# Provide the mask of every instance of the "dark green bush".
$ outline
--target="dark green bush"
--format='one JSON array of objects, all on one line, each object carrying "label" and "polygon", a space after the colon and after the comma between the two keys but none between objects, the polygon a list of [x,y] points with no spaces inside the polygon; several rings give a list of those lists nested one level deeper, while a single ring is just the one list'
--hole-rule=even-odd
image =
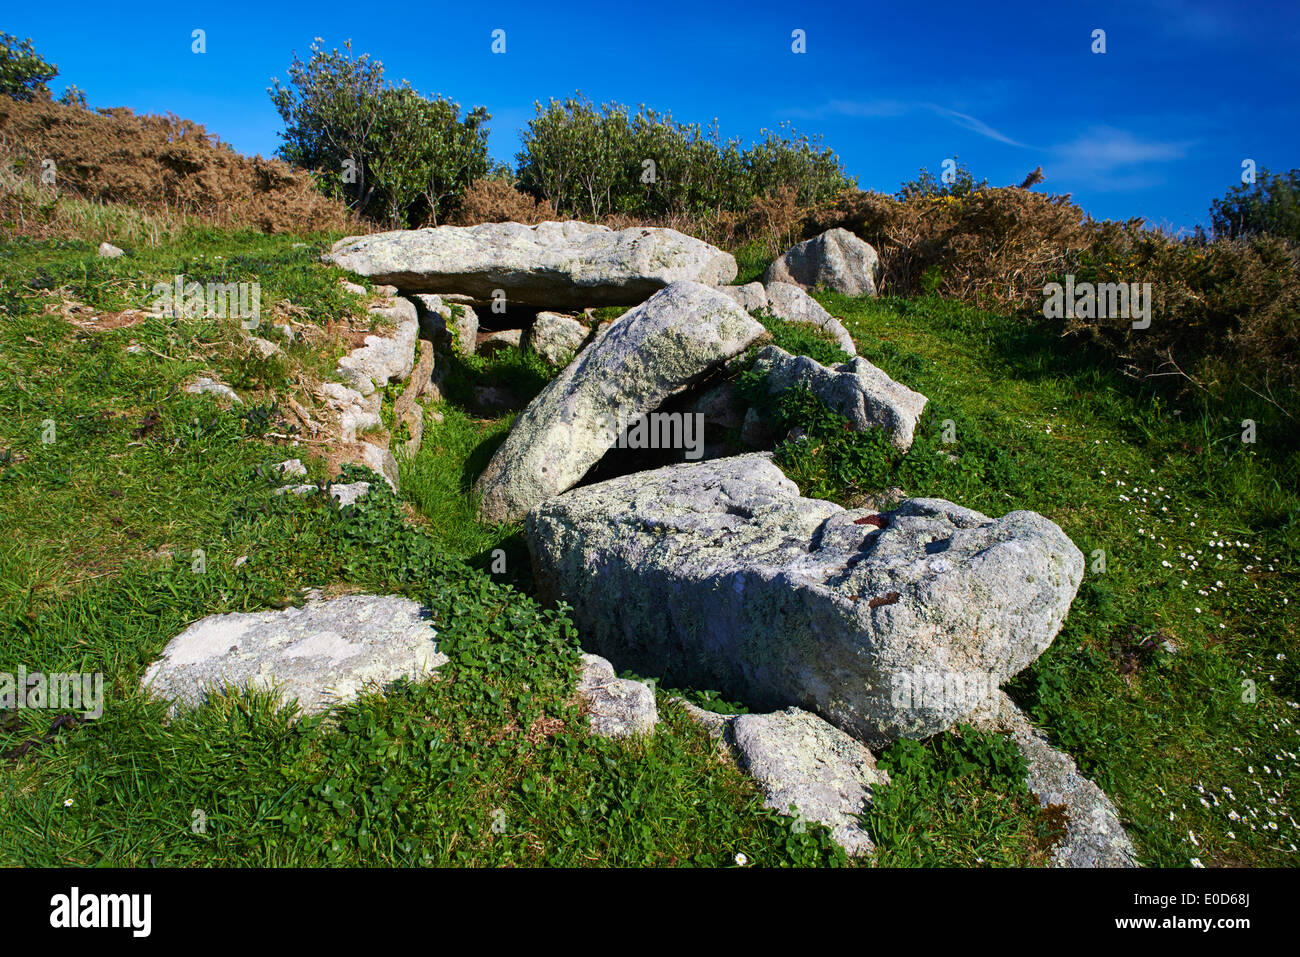
[{"label": "dark green bush", "polygon": [[332,196],[345,199],[357,213],[397,226],[436,225],[454,211],[471,182],[490,171],[487,147],[489,113],[478,106],[461,118],[459,105],[441,97],[425,98],[405,82],[396,88],[385,84],[382,63],[364,54],[353,58],[349,40],[344,49],[327,52],[313,42],[310,61],[304,63],[294,54],[287,86],[274,79],[269,93],[285,124],[280,155],[293,164],[315,171],[323,188]]},{"label": "dark green bush", "polygon": [[50,94],[46,84],[58,75],[58,67],[47,62],[35,51],[30,38],[22,40],[6,33],[0,33],[0,93],[18,100],[49,99]]},{"label": "dark green bush", "polygon": [[764,140],[744,149],[739,139],[722,140],[716,123],[706,131],[697,124],[682,124],[641,104],[635,113],[619,103],[597,107],[582,97],[536,105],[536,114],[522,135],[523,147],[518,156],[519,187],[539,199],[548,201],[563,215],[595,221],[616,214],[659,220],[688,219],[699,221],[746,214],[755,202],[789,188],[800,207],[826,201],[850,185],[837,155],[808,136],[796,137],[792,131],[764,131]]},{"label": "dark green bush", "polygon": [[1275,236],[1300,244],[1300,169],[1274,174],[1261,167],[1254,183],[1235,186],[1222,198],[1214,200],[1211,205],[1211,219],[1215,236],[1232,239],[1265,235]]}]

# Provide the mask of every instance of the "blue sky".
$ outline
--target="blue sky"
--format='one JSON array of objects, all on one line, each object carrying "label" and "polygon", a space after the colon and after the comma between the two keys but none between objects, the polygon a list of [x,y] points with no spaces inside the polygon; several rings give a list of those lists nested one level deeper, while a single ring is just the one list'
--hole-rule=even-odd
[{"label": "blue sky", "polygon": [[[708,123],[717,117],[724,135],[752,139],[783,121],[824,138],[863,187],[892,192],[924,166],[935,172],[953,155],[996,186],[1015,182],[1041,164],[1048,179],[1039,189],[1070,193],[1094,217],[1141,218],[1176,229],[1206,222],[1209,201],[1239,181],[1244,158],[1276,170],[1300,168],[1300,2],[1137,0],[1115,3],[788,3],[641,2],[567,3],[316,3],[293,4],[55,3],[12,4],[0,18],[0,31],[28,38],[62,71],[52,89],[74,82],[93,105],[172,113],[196,120],[242,152],[270,155],[282,126],[266,92],[272,75],[284,78],[294,50],[305,58],[313,38],[371,53],[385,64],[388,78],[492,112],[492,155],[510,161],[535,102],[582,92],[596,102],[644,103],[684,121]],[[207,53],[191,53],[191,30],[206,30]],[[506,30],[506,54],[490,52],[493,29]],[[1106,30],[1106,53],[1090,52],[1094,29]],[[807,53],[792,53],[791,33],[805,30]]]}]

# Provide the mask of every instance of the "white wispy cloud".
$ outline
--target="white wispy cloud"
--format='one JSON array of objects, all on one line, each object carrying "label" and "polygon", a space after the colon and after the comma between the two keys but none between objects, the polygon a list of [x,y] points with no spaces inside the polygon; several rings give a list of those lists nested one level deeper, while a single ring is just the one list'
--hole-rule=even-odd
[{"label": "white wispy cloud", "polygon": [[1076,164],[1081,168],[1106,171],[1133,164],[1171,161],[1183,158],[1193,141],[1172,141],[1141,138],[1127,131],[1107,126],[1092,126],[1073,140],[1054,147],[1053,151],[1059,156]]},{"label": "white wispy cloud", "polygon": [[978,134],[1002,143],[1018,147],[1027,147],[1025,144],[1006,136],[976,117],[933,104],[925,104],[926,107],[951,120],[962,127]]},{"label": "white wispy cloud", "polygon": [[1176,162],[1184,158],[1195,141],[1146,138],[1115,127],[1100,125],[1090,127],[1071,140],[1055,145],[1051,149],[1054,159],[1047,170],[1057,176],[1086,182],[1096,188],[1112,190],[1133,190],[1157,185],[1164,181],[1158,165]]},{"label": "white wispy cloud", "polygon": [[844,116],[868,118],[892,118],[923,111],[928,111],[974,133],[1008,145],[1023,147],[1027,145],[1002,133],[977,117],[929,102],[880,98],[867,100],[834,100],[813,109],[802,108],[790,111],[790,115],[797,118],[820,118],[828,116]]}]

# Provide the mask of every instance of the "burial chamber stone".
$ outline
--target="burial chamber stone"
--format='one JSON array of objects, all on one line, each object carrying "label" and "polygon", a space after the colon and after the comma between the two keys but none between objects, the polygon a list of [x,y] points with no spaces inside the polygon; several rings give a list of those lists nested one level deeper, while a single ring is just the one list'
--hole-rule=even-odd
[{"label": "burial chamber stone", "polygon": [[869,745],[933,734],[965,718],[1004,681],[1030,664],[1058,634],[1083,575],[1083,555],[1056,525],[1034,512],[1016,511],[995,519],[938,499],[908,499],[886,514],[803,497],[767,456],[761,453],[662,468],[579,488],[538,505],[527,517],[525,531],[540,595],[568,602],[587,649],[632,670],[685,686],[717,689],[761,711],[796,706],[815,713]]},{"label": "burial chamber stone", "polygon": [[613,305],[637,305],[670,283],[689,280],[713,285],[730,283],[738,272],[734,257],[714,246],[671,229],[656,227],[635,227],[616,231],[604,226],[574,222],[545,222],[532,227],[517,223],[488,223],[467,227],[447,226],[346,237],[335,244],[326,259],[350,271],[410,292],[467,295],[474,305],[488,305],[502,295],[508,303],[558,309]]},{"label": "burial chamber stone", "polygon": [[657,409],[666,399],[681,392],[722,363],[740,353],[765,330],[728,297],[701,283],[679,282],[669,286],[610,325],[538,394],[518,419],[475,486],[480,521],[521,520],[531,507],[576,485],[618,439],[620,425]]}]

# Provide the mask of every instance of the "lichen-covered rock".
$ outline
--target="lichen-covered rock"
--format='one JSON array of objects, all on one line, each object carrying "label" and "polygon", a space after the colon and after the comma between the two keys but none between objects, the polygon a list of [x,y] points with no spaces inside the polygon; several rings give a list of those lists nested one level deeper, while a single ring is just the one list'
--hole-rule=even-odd
[{"label": "lichen-covered rock", "polygon": [[575,318],[552,312],[543,311],[538,313],[526,337],[527,344],[536,353],[552,365],[558,366],[566,364],[581,349],[589,334],[589,329]]},{"label": "lichen-covered rock", "polygon": [[848,511],[830,502],[804,498],[766,455],[752,454],[638,473],[578,489],[539,504],[527,517],[525,531],[540,595],[565,600],[593,651],[679,686],[714,688],[753,707],[772,710],[793,705],[813,711],[869,745],[935,733],[966,717],[985,693],[1027,666],[1048,646],[1061,627],[1083,575],[1083,555],[1055,524],[1032,512],[1018,511],[996,519],[937,499],[909,499],[892,512]]},{"label": "lichen-covered rock", "polygon": [[364,465],[383,478],[394,491],[398,490],[399,470],[395,457],[387,446],[364,441],[359,443],[360,451],[360,464]]},{"label": "lichen-covered rock", "polygon": [[768,298],[761,282],[751,282],[746,284],[738,286],[731,285],[719,286],[719,291],[729,296],[748,312],[760,311],[768,308]]},{"label": "lichen-covered rock", "polygon": [[394,329],[383,335],[369,335],[364,338],[365,345],[350,352],[339,360],[337,372],[341,379],[363,396],[369,395],[391,382],[401,381],[410,374],[414,365],[416,342],[419,326],[415,305],[404,298],[393,298],[369,306],[370,312],[392,322]]},{"label": "lichen-covered rock", "polygon": [[884,429],[894,447],[904,451],[911,447],[916,426],[928,401],[926,397],[893,380],[885,373],[860,356],[834,367],[827,367],[806,356],[792,356],[773,344],[760,351],[753,367],[755,371],[765,374],[765,387],[774,394],[799,386],[807,387],[829,407],[847,418],[855,431],[864,432],[874,428]]},{"label": "lichen-covered rock", "polygon": [[838,346],[850,356],[856,355],[856,346],[846,328],[800,287],[787,282],[773,282],[764,287],[762,283],[754,282],[741,286],[719,286],[719,290],[737,302],[748,312],[766,312],[785,321],[815,325],[834,338]]},{"label": "lichen-covered rock", "polygon": [[495,332],[488,335],[479,343],[478,352],[483,355],[490,356],[500,351],[513,349],[518,350],[521,346],[523,331],[519,329],[512,329]]},{"label": "lichen-covered rock", "polygon": [[711,738],[725,745],[729,739],[729,732],[731,723],[735,716],[707,710],[698,706],[683,697],[674,697],[669,700],[679,705],[690,720],[704,728]]},{"label": "lichen-covered rock", "polygon": [[737,394],[734,384],[730,382],[724,382],[706,390],[693,401],[690,411],[703,415],[705,423],[723,429],[740,429],[744,421],[745,411],[743,403]]},{"label": "lichen-covered rock", "polygon": [[766,804],[780,813],[823,824],[831,830],[833,839],[852,857],[874,852],[874,844],[858,818],[872,799],[874,788],[888,784],[888,774],[877,768],[874,756],[863,744],[811,713],[795,708],[768,714],[741,714],[730,721],[730,738],[740,764],[756,781],[764,793]]},{"label": "lichen-covered rock", "polygon": [[197,379],[186,387],[185,391],[192,394],[210,394],[218,396],[234,404],[242,404],[242,400],[234,390],[227,385],[211,377],[204,376]]},{"label": "lichen-covered rock", "polygon": [[835,228],[794,246],[771,264],[763,276],[764,285],[780,282],[792,283],[805,289],[819,287],[850,295],[876,296],[876,280],[880,266],[875,249],[844,228]]},{"label": "lichen-covered rock", "polygon": [[588,718],[592,731],[600,736],[613,738],[652,733],[659,717],[654,692],[647,683],[618,678],[610,661],[595,655],[583,654],[582,659],[583,665],[577,689],[587,706]]},{"label": "lichen-covered rock", "polygon": [[278,611],[214,615],[196,622],[167,644],[161,657],[148,668],[142,682],[151,693],[180,705],[197,706],[214,687],[230,686],[255,690],[278,690],[283,702],[296,699],[303,714],[316,713],[352,698],[368,687],[380,688],[398,678],[425,679],[449,659],[436,649],[436,633],[425,610],[414,602],[395,596],[345,596]]},{"label": "lichen-covered rock", "polygon": [[765,287],[769,311],[774,315],[788,322],[806,323],[819,327],[833,337],[839,347],[851,357],[856,355],[856,346],[846,328],[800,287],[786,282],[770,282]]},{"label": "lichen-covered rock", "polygon": [[610,305],[635,305],[673,282],[687,280],[713,284],[729,283],[737,274],[734,257],[706,243],[667,228],[639,227],[620,230],[579,222],[546,222],[533,226],[511,223],[488,223],[466,227],[446,226],[347,237],[335,244],[327,259],[354,272],[410,291],[467,295],[476,305],[491,303],[499,290],[508,302],[550,308],[575,308]]},{"label": "lichen-covered rock", "polygon": [[282,351],[280,347],[271,341],[255,336],[250,336],[247,341],[252,348],[254,350],[263,357],[268,358],[281,353]]},{"label": "lichen-covered rock", "polygon": [[354,441],[359,433],[383,425],[380,411],[381,395],[377,392],[372,392],[366,397],[356,390],[337,382],[324,382],[315,389],[316,396],[335,417],[341,436],[347,441]]},{"label": "lichen-covered rock", "polygon": [[460,354],[466,356],[475,354],[479,327],[479,319],[474,309],[470,305],[447,302],[444,297],[433,294],[416,294],[411,297],[419,314],[421,335],[441,347],[450,347]]},{"label": "lichen-covered rock", "polygon": [[1038,798],[1041,808],[1056,805],[1065,808],[1066,830],[1065,839],[1052,850],[1051,866],[1074,868],[1114,867],[1137,867],[1136,852],[1120,821],[1116,807],[1097,784],[1081,774],[1071,756],[1052,747],[1046,738],[1016,706],[1006,694],[1000,691],[983,703],[971,720],[975,726],[1010,734],[1027,762],[1026,785]]},{"label": "lichen-covered rock", "polygon": [[674,283],[622,317],[577,356],[524,410],[476,485],[481,521],[512,521],[522,518],[531,507],[577,484],[618,438],[617,424],[657,409],[665,399],[686,389],[716,366],[741,352],[764,331],[761,325],[727,297],[697,282]]},{"label": "lichen-covered rock", "polygon": [[371,486],[370,482],[358,481],[359,482],[334,484],[329,486],[329,493],[338,503],[342,507],[354,504],[369,493]]}]

